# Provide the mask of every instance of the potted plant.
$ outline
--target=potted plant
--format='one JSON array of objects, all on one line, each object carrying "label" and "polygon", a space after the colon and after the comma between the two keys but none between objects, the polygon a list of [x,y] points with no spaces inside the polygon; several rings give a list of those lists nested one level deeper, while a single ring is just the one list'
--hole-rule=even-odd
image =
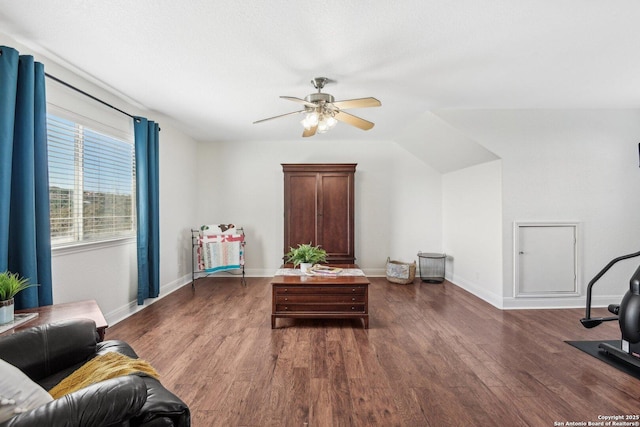
[{"label": "potted plant", "polygon": [[7,271],[0,273],[0,325],[14,321],[14,298],[17,293],[23,290],[36,285],[32,285],[28,283],[28,279],[19,276],[19,274]]},{"label": "potted plant", "polygon": [[293,263],[295,269],[300,264],[301,271],[304,272],[314,264],[326,262],[326,251],[319,246],[314,246],[311,243],[307,244],[298,244],[297,248],[290,247],[290,251],[285,255],[287,258],[286,263]]}]

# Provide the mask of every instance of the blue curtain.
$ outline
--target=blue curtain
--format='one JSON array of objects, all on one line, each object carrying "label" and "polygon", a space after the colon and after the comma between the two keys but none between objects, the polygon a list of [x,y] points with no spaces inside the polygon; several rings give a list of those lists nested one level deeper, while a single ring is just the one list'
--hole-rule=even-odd
[{"label": "blue curtain", "polygon": [[159,293],[159,194],[159,158],[158,154],[159,138],[159,124],[137,116],[134,121],[136,173],[137,231],[138,285],[138,294],[137,299],[138,305],[144,304],[144,299],[158,297]]},{"label": "blue curtain", "polygon": [[20,292],[15,299],[16,309],[29,308],[52,304],[51,253],[49,207],[48,162],[47,146],[45,80],[43,64],[35,62],[32,56],[21,55],[13,48],[0,46],[0,271],[11,271],[29,279],[30,283],[40,285]]}]

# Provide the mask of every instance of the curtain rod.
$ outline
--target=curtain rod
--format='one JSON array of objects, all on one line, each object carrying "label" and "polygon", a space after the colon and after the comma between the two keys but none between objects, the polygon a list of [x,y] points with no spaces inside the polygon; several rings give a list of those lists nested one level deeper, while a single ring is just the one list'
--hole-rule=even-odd
[{"label": "curtain rod", "polygon": [[84,95],[100,103],[121,113],[135,120],[139,120],[137,117],[130,114],[102,100],[74,86],[56,77],[45,72],[45,76],[63,85]]}]

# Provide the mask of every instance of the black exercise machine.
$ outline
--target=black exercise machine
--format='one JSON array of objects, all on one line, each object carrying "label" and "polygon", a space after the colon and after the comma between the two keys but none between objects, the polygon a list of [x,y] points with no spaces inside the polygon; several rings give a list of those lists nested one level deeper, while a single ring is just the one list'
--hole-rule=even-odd
[{"label": "black exercise machine", "polygon": [[613,304],[608,305],[608,311],[617,316],[591,318],[591,307],[592,287],[613,265],[620,261],[640,256],[640,252],[617,257],[604,267],[589,283],[587,288],[586,309],[586,317],[581,319],[582,325],[587,328],[592,328],[606,321],[618,320],[622,335],[620,348],[604,343],[599,343],[599,348],[609,355],[634,366],[640,369],[640,266],[630,279],[630,289],[626,293],[619,305]]}]

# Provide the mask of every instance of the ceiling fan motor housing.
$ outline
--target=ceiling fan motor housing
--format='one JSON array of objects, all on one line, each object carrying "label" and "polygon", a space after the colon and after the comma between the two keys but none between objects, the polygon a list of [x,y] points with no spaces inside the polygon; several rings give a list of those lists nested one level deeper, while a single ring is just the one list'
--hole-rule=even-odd
[{"label": "ceiling fan motor housing", "polygon": [[325,93],[313,93],[311,94],[310,94],[305,97],[305,101],[317,104],[323,104],[330,103],[334,102],[334,98],[332,95]]}]

